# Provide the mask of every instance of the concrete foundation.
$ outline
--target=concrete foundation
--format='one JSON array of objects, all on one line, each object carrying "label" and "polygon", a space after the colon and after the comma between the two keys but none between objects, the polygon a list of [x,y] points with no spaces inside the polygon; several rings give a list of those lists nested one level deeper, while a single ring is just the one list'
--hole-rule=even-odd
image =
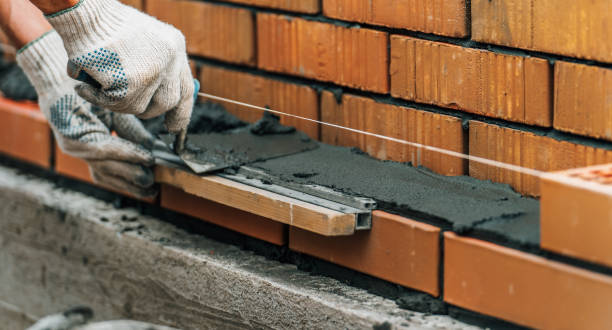
[{"label": "concrete foundation", "polygon": [[300,328],[316,329],[349,328],[422,328],[467,329],[472,327],[445,316],[435,316],[399,309],[394,302],[328,278],[309,275],[293,266],[269,260],[232,246],[187,233],[164,221],[141,215],[134,210],[115,209],[112,205],[79,193],[58,188],[44,179],[20,174],[14,169],[0,166],[0,317],[3,329],[22,329],[40,317],[77,305],[87,305],[94,309],[96,320],[128,318],[187,329]]}]

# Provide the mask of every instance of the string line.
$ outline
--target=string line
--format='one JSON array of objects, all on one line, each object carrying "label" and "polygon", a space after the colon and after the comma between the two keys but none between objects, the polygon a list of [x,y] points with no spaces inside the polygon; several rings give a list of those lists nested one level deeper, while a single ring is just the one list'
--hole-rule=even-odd
[{"label": "string line", "polygon": [[238,101],[205,93],[199,92],[198,95],[210,99],[242,106],[246,108],[250,108],[299,119],[352,132],[366,135],[410,146],[417,148],[439,153],[446,155],[480,163],[522,173],[536,177],[540,177],[546,172],[510,164],[471,155],[461,153],[446,149],[435,147],[391,137],[365,131],[339,125],[279,111],[267,108],[261,107]]}]

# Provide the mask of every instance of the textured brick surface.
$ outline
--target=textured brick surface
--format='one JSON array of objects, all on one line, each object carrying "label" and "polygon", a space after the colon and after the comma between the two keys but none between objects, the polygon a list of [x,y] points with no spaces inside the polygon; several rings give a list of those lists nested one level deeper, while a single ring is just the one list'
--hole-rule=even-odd
[{"label": "textured brick surface", "polygon": [[591,66],[558,61],[555,65],[554,127],[558,129],[569,132],[612,141],[612,70]]},{"label": "textured brick surface", "polygon": [[463,37],[467,35],[466,5],[465,0],[373,0],[369,1],[357,0],[323,0],[323,9],[324,15],[338,19],[399,28],[454,37]]},{"label": "textured brick surface", "polygon": [[[527,132],[476,121],[470,121],[469,130],[469,150],[471,155],[542,171],[557,171],[580,167],[612,162],[612,151],[555,139]],[[497,167],[470,161],[469,168],[470,176],[485,180],[510,184],[517,191],[527,195],[539,196],[539,179],[533,176]]]},{"label": "textured brick surface", "polygon": [[183,32],[186,38],[188,52],[193,55],[197,55],[234,63],[255,64],[255,44],[253,14],[248,10],[194,1],[178,0],[155,0],[147,2],[146,9],[148,13],[175,26]]},{"label": "textured brick surface", "polygon": [[[142,10],[144,6],[143,5],[145,0],[121,0],[122,3],[129,5],[140,10]],[[152,1],[156,1],[158,0],[154,0]]]},{"label": "textured brick surface", "polygon": [[612,267],[612,221],[612,164],[570,170],[563,172],[551,173],[542,178],[541,189],[541,247],[547,249]]},{"label": "textured brick surface", "polygon": [[372,229],[368,231],[361,231],[352,236],[331,238],[317,235],[294,227],[290,229],[289,245],[292,250],[298,251],[389,281],[429,293],[435,296],[439,294],[438,276],[439,270],[439,228],[380,211],[373,211]]},{"label": "textured brick surface", "polygon": [[38,109],[36,104],[29,102],[17,102],[0,97],[0,152],[5,154],[37,165],[43,167],[49,168],[51,164],[52,145],[51,130],[45,117]]},{"label": "textured brick surface", "polygon": [[391,84],[391,95],[413,101],[457,109],[486,116],[542,126],[550,126],[552,109],[551,68],[547,61],[543,59],[500,54],[478,49],[471,49],[449,44],[429,41],[408,37],[393,35],[391,39],[391,62],[390,66]]},{"label": "textured brick surface", "polygon": [[612,62],[612,34],[610,34],[610,12],[612,12],[612,2],[605,0],[600,1],[580,0],[560,2],[556,0],[473,0],[471,4],[472,12],[472,38],[477,41],[559,54],[608,62]]},{"label": "textured brick surface", "polygon": [[[322,121],[407,141],[441,148],[456,152],[465,153],[464,137],[461,119],[454,117],[443,115],[392,105],[380,103],[368,98],[345,94],[342,98],[342,103],[338,104],[335,96],[330,92],[324,91],[321,96],[321,113]],[[416,166],[422,165],[438,173],[446,175],[464,175],[465,162],[463,159],[444,155],[437,152],[429,151],[405,144],[389,141],[375,137],[322,125],[322,142],[337,145],[357,147],[376,158],[401,162],[410,162]]]},{"label": "textured brick surface", "polygon": [[612,278],[556,262],[522,252],[475,239],[457,237],[454,233],[446,232],[445,236],[444,249],[444,300],[449,303],[488,315],[494,316],[526,326],[541,329],[609,329],[612,325],[612,315],[609,311],[609,303],[612,299]]},{"label": "textured brick surface", "polygon": [[[268,107],[272,109],[312,119],[319,120],[318,105],[318,97],[316,92],[313,88],[302,85],[293,84],[240,72],[204,65],[201,69],[200,80],[202,84],[200,89],[204,92],[262,107]],[[219,102],[230,112],[244,120],[252,122],[261,118],[263,111],[229,103]],[[295,127],[300,130],[306,132],[309,136],[319,139],[319,128],[318,124],[295,118],[281,116],[281,123]]]},{"label": "textured brick surface", "polygon": [[254,6],[258,6],[271,8],[285,10],[294,12],[309,13],[317,13],[320,9],[319,0],[220,0],[223,1]]},{"label": "textured brick surface", "polygon": [[165,184],[161,184],[161,206],[168,209],[195,217],[222,227],[242,233],[274,244],[281,245],[285,244],[287,240],[286,227],[284,224],[259,216],[207,200],[187,193],[180,189]]},{"label": "textured brick surface", "polygon": [[346,86],[378,92],[388,93],[387,55],[387,33],[361,28],[348,28],[332,24],[318,22],[272,14],[261,13],[257,15],[258,65],[262,69],[286,73],[324,81],[333,82]]}]

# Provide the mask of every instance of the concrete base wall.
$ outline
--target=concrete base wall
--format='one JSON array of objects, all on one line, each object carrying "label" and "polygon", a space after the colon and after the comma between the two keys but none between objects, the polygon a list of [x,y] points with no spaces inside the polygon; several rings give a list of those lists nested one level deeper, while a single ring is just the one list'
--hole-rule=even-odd
[{"label": "concrete base wall", "polygon": [[391,301],[345,285],[332,279],[310,275],[297,270],[295,266],[275,262],[231,246],[187,233],[165,222],[138,214],[135,210],[115,209],[109,204],[78,193],[56,188],[47,180],[19,174],[13,169],[0,166],[0,319],[7,320],[2,329],[22,329],[39,317],[60,311],[75,305],[88,305],[94,309],[97,320],[128,318],[188,329],[225,328],[276,328],[280,329],[297,328],[369,328],[386,323],[394,328],[414,327],[423,328],[470,328],[448,317],[425,315],[400,309]]}]

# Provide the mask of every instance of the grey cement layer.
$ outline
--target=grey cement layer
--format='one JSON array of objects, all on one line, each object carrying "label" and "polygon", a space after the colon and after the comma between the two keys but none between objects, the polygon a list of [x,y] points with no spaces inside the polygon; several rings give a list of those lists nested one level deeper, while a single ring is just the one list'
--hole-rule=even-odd
[{"label": "grey cement layer", "polygon": [[312,276],[297,270],[295,266],[268,260],[231,246],[186,233],[170,224],[150,217],[142,216],[133,210],[117,209],[106,203],[81,194],[56,188],[48,181],[22,175],[12,168],[0,167],[0,303],[0,315],[11,323],[6,328],[21,328],[32,319],[57,312],[75,305],[88,305],[94,309],[97,320],[128,318],[187,329],[225,328],[330,329],[344,328],[367,329],[386,323],[393,328],[467,329],[471,327],[445,316],[431,316],[399,309],[394,302],[324,277]]},{"label": "grey cement layer", "polygon": [[491,231],[507,240],[533,246],[539,245],[539,201],[524,197],[512,190],[508,185],[492,183],[465,176],[449,177],[439,175],[425,169],[416,168],[402,163],[380,161],[347,148],[321,144],[317,149],[293,155],[251,164],[251,167],[262,169],[280,180],[296,182],[302,184],[315,184],[325,186],[346,193],[375,199],[382,209],[389,209],[408,216],[414,215],[434,221],[448,223],[456,232],[466,232],[472,230]]}]

